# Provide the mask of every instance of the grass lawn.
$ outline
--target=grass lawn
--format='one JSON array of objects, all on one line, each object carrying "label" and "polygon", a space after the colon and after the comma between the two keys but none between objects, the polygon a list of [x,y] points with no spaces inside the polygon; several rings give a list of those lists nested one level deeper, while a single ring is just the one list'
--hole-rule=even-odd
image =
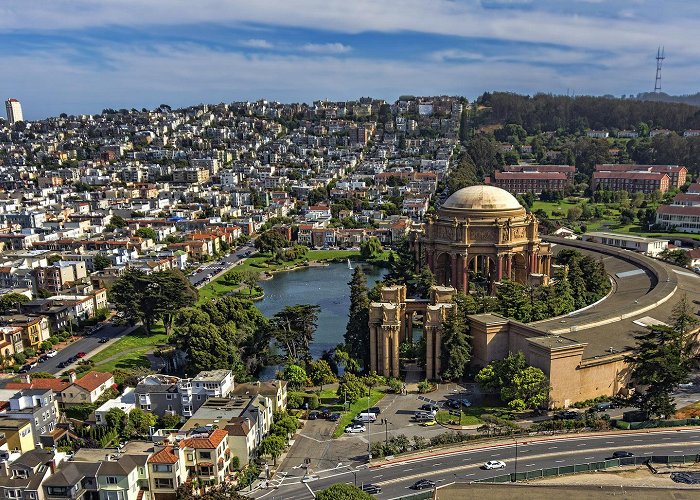
[{"label": "grass lawn", "polygon": [[[332,436],[336,438],[344,434],[344,430],[360,412],[366,411],[368,407],[374,406],[385,396],[384,392],[374,389],[372,389],[368,404],[368,398],[364,397],[349,405],[348,412],[343,413],[337,424],[337,426]],[[321,403],[322,406],[328,406],[333,411],[341,411],[343,403],[341,399],[339,404],[333,406],[338,409],[334,410],[331,406]],[[333,399],[339,399],[335,395],[335,391],[333,391]],[[322,391],[321,402],[325,399]]]},{"label": "grass lawn", "polygon": [[[479,425],[484,422],[478,417],[474,415],[469,414],[463,410],[461,420],[461,425]],[[439,423],[446,423],[452,420],[457,420],[457,417],[450,415],[448,410],[439,410],[436,415],[436,421]]]},{"label": "grass lawn", "polygon": [[150,364],[145,355],[156,349],[158,345],[166,344],[167,340],[162,323],[155,326],[151,335],[147,335],[144,329],[140,328],[118,340],[105,349],[90,357],[89,359],[95,362],[95,370],[102,371],[112,371],[116,368],[150,367]]}]

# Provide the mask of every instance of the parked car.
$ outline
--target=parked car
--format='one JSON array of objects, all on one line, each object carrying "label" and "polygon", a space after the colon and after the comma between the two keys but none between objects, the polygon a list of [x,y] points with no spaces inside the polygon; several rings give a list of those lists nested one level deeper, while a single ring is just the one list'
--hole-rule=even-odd
[{"label": "parked car", "polygon": [[86,352],[80,351],[82,352],[79,352],[75,355],[79,358],[82,358],[86,356],[87,354]]},{"label": "parked car", "polygon": [[581,416],[578,412],[570,410],[569,410],[559,412],[555,415],[555,419],[565,420],[572,419],[577,419]]},{"label": "parked car", "polygon": [[423,404],[420,408],[422,410],[433,412],[437,412],[439,408],[438,407],[437,405],[429,403],[425,403],[427,404]]},{"label": "parked car", "polygon": [[366,483],[361,486],[361,490],[369,494],[377,494],[382,492],[382,490],[380,486],[372,483]]},{"label": "parked car", "polygon": [[50,358],[44,354],[39,357],[37,361],[40,363],[42,363],[48,360]]},{"label": "parked car", "polygon": [[27,373],[31,370],[31,366],[27,364],[28,365],[21,366],[23,367],[17,372],[21,374]]},{"label": "parked car", "polygon": [[381,412],[380,408],[376,406],[374,407],[370,407],[368,411],[368,413],[374,413],[375,415],[379,415]]},{"label": "parked car", "polygon": [[51,358],[55,357],[58,353],[58,351],[52,349],[45,353],[46,356],[50,358]]},{"label": "parked car", "polygon": [[615,407],[615,405],[611,402],[602,402],[597,404],[590,408],[589,407],[589,412],[601,412],[606,411]]},{"label": "parked car", "polygon": [[338,421],[341,417],[341,414],[339,413],[331,413],[328,418],[328,420],[334,422]]},{"label": "parked car", "polygon": [[486,470],[499,469],[504,469],[506,466],[505,462],[495,460],[491,461],[488,461],[481,467]]},{"label": "parked car", "polygon": [[620,458],[625,458],[634,457],[634,454],[630,452],[624,451],[617,451],[613,452],[612,457],[613,459]]},{"label": "parked car", "polygon": [[99,339],[98,343],[102,344],[107,343],[110,339],[106,337],[104,337]]},{"label": "parked car", "polygon": [[328,408],[327,407],[322,407],[324,408],[321,408],[318,417],[319,415],[319,418],[327,419],[329,418],[331,414]]},{"label": "parked car", "polygon": [[414,484],[410,486],[411,489],[418,490],[434,488],[435,486],[435,482],[431,480],[425,479],[419,479],[421,480],[417,480]]},{"label": "parked car", "polygon": [[420,425],[425,427],[429,426],[433,426],[436,425],[436,421],[434,419],[432,420],[427,420],[421,423]]},{"label": "parked car", "polygon": [[318,417],[318,412],[314,411],[310,411],[308,416],[308,420],[316,420]]},{"label": "parked car", "polygon": [[354,424],[346,427],[345,430],[346,433],[361,433],[366,431],[366,427],[364,425],[360,424]]},{"label": "parked car", "polygon": [[68,361],[65,361],[58,363],[57,367],[60,368],[64,368],[70,365],[70,362]]}]

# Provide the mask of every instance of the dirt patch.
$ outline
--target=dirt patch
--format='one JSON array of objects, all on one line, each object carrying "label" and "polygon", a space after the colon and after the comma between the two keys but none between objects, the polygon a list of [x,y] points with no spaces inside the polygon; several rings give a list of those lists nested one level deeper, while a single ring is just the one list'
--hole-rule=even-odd
[{"label": "dirt patch", "polygon": [[700,402],[696,402],[696,403],[686,406],[676,411],[673,418],[679,419],[700,418]]},{"label": "dirt patch", "polygon": [[654,464],[657,474],[652,473],[650,469],[643,465],[617,468],[599,471],[574,474],[531,481],[530,484],[555,485],[581,485],[612,486],[627,487],[625,486],[660,488],[688,488],[698,490],[700,496],[700,485],[689,485],[674,482],[670,477],[670,472],[700,472],[700,464],[677,464],[670,466],[659,464]]}]

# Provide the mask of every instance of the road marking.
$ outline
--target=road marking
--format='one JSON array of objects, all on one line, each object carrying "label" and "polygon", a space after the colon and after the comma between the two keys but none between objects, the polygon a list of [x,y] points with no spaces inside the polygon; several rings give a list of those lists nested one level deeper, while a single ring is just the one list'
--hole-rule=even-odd
[{"label": "road marking", "polygon": [[615,442],[613,441],[607,441],[604,443],[609,444],[615,444]]},{"label": "road marking", "polygon": [[384,476],[382,475],[377,475],[379,476],[375,476],[374,479],[378,479]]},{"label": "road marking", "polygon": [[564,460],[556,460],[555,463],[560,463],[564,462]]},{"label": "road marking", "polygon": [[682,453],[683,450],[674,450],[673,453]]},{"label": "road marking", "polygon": [[469,473],[471,474],[466,474],[464,477],[474,476],[476,474],[474,473]]},{"label": "road marking", "polygon": [[632,441],[636,442],[641,442],[644,440],[636,439]]},{"label": "road marking", "polygon": [[555,446],[554,447],[550,447],[548,448],[549,450],[556,449],[558,448]]},{"label": "road marking", "polygon": [[669,440],[672,438],[668,437],[664,437],[664,438],[661,439],[663,440]]},{"label": "road marking", "polygon": [[584,460],[594,459],[596,457],[584,457]]},{"label": "road marking", "polygon": [[406,469],[402,472],[408,472],[414,469],[412,468],[408,468],[410,469]]},{"label": "road marking", "polygon": [[578,447],[586,446],[585,442],[584,444],[577,444],[577,448]]},{"label": "road marking", "polygon": [[437,463],[433,464],[434,467],[437,466],[441,465],[441,463]]},{"label": "road marking", "polygon": [[537,465],[533,463],[534,464],[526,464],[526,467],[531,467]]},{"label": "road marking", "polygon": [[642,453],[645,455],[650,455],[654,452],[644,452],[646,453]]},{"label": "road marking", "polygon": [[496,454],[492,455],[492,457],[498,457],[501,455],[499,454]]}]

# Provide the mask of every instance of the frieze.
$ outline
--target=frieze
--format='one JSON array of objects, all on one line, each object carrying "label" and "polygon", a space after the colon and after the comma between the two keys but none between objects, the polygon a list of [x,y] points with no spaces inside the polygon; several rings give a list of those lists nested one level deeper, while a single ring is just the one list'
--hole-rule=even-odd
[{"label": "frieze", "polygon": [[495,242],[497,239],[496,228],[486,227],[469,227],[469,242]]}]

